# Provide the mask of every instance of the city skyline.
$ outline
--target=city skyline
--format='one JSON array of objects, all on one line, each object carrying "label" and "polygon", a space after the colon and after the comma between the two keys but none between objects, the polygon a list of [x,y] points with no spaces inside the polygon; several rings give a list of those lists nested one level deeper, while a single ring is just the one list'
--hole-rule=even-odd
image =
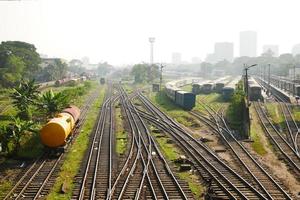
[{"label": "city skyline", "polygon": [[[182,53],[182,61],[189,61],[194,57],[204,59],[207,54],[214,51],[214,43],[220,41],[226,41],[234,43],[234,57],[239,56],[239,31],[252,30],[258,32],[257,55],[261,55],[264,44],[276,44],[280,46],[280,53],[290,53],[294,45],[300,43],[300,29],[296,28],[298,1],[292,0],[272,2],[272,10],[269,2],[256,0],[252,1],[244,1],[230,0],[225,2],[216,0],[208,1],[201,1],[191,0],[187,3],[180,0],[151,1],[137,0],[121,1],[117,0],[107,1],[89,1],[77,0],[72,2],[64,0],[36,0],[34,1],[0,1],[0,35],[1,41],[18,40],[34,44],[37,48],[39,53],[46,54],[50,57],[60,57],[68,60],[88,56],[92,63],[104,61],[117,65],[124,64],[132,64],[142,62],[149,62],[149,43],[148,38],[152,36],[156,38],[154,53],[154,62],[170,62],[170,55],[173,51]],[[245,6],[250,10],[255,10],[255,14],[244,15]],[[273,16],[271,20],[265,16]],[[290,11],[282,13],[282,10]]]}]

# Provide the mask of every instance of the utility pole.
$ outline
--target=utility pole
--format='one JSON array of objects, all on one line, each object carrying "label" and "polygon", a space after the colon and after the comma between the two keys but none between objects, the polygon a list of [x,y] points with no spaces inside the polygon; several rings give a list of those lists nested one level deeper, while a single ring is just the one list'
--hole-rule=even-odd
[{"label": "utility pole", "polygon": [[267,94],[268,94],[272,93],[270,91],[270,64],[268,64],[268,89]]},{"label": "utility pole", "polygon": [[294,64],[293,69],[293,96],[296,96],[295,92],[296,94],[295,89],[295,87],[296,75],[295,76],[296,72],[295,69],[296,71],[296,67]]},{"label": "utility pole", "polygon": [[162,63],[160,66],[160,91],[162,88],[162,75],[163,69],[165,66],[164,67]]}]

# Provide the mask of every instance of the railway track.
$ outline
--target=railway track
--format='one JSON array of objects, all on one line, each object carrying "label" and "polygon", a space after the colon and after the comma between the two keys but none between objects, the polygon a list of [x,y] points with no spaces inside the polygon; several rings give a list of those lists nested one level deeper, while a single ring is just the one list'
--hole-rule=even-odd
[{"label": "railway track", "polygon": [[[4,197],[0,197],[5,200],[12,199],[43,199],[47,195],[54,184],[55,180],[58,175],[60,168],[63,162],[65,157],[64,153],[54,157],[48,153],[45,153],[40,157],[31,165],[27,167],[23,174],[15,184],[13,188]],[[99,94],[100,93],[96,92],[91,95],[86,102],[86,103],[81,109],[81,115],[77,124],[73,131],[72,138],[70,142],[72,143],[80,131],[83,124],[86,118],[87,113],[90,107]]]},{"label": "railway track", "polygon": [[192,199],[192,194],[188,190],[188,186],[177,179],[171,170],[167,162],[162,155],[147,127],[136,110],[134,106],[124,91],[121,91],[123,109],[124,109],[134,136],[135,136],[134,140],[139,150],[137,154],[138,155],[137,162],[140,165],[135,165],[135,168],[130,169],[132,176],[127,176],[127,185],[122,185],[123,191],[122,196],[119,196],[118,199],[131,199],[135,198],[144,199]]},{"label": "railway track", "polygon": [[99,113],[99,116],[93,132],[90,145],[85,157],[86,159],[82,164],[80,171],[80,175],[76,176],[76,182],[75,189],[73,192],[73,198],[80,199],[105,199],[109,194],[111,189],[112,181],[113,157],[112,153],[113,145],[113,126],[114,122],[113,111],[113,106],[118,96],[113,94],[112,86],[109,86],[107,94],[101,109]]},{"label": "railway track", "polygon": [[278,154],[286,161],[286,163],[292,171],[293,172],[295,173],[296,177],[299,177],[300,173],[300,157],[292,147],[283,137],[278,131],[272,123],[268,117],[265,110],[260,102],[253,102],[254,106],[262,125],[265,132],[270,140],[276,148],[278,150]]},{"label": "railway track", "polygon": [[213,129],[215,133],[217,133],[226,146],[229,148],[235,158],[238,161],[237,165],[242,167],[238,170],[241,172],[241,175],[244,174],[244,178],[248,180],[268,199],[292,199],[291,195],[287,193],[280,182],[272,177],[263,166],[259,163],[255,159],[239,141],[235,138],[225,120],[224,115],[224,110],[221,111],[220,114],[210,107],[206,105],[202,104],[206,109],[209,114],[212,118],[212,120],[199,112],[191,111],[192,116],[193,115],[205,123]]},{"label": "railway track", "polygon": [[139,110],[143,117],[152,123],[159,128],[165,131],[177,141],[180,146],[186,153],[194,162],[197,170],[210,185],[210,191],[214,197],[230,199],[266,199],[263,194],[256,189],[243,178],[232,169],[225,163],[218,158],[207,146],[195,139],[188,133],[184,130],[175,122],[170,118],[163,113],[146,98],[141,94],[139,94],[139,97],[149,112],[144,112],[141,110]]},{"label": "railway track", "polygon": [[285,121],[286,126],[287,128],[286,139],[287,141],[298,155],[299,155],[300,142],[299,131],[300,131],[298,126],[292,114],[289,103],[284,101],[280,96],[276,95],[275,96],[275,97],[280,106],[282,114],[283,114]]}]

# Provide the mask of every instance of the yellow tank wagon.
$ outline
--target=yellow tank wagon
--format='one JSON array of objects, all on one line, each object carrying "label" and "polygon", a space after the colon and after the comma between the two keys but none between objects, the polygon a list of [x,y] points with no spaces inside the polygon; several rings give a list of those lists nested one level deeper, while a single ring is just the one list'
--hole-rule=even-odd
[{"label": "yellow tank wagon", "polygon": [[40,133],[40,137],[43,144],[48,147],[53,148],[57,148],[65,145],[66,144],[69,137],[80,115],[80,110],[75,106],[70,106],[57,115],[53,118],[41,129]]}]

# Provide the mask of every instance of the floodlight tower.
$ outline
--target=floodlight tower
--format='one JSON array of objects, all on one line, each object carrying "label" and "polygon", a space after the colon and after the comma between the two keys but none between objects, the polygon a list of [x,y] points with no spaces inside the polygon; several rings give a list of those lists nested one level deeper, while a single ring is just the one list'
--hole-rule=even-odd
[{"label": "floodlight tower", "polygon": [[150,47],[150,66],[154,65],[153,64],[153,47],[155,40],[155,38],[153,37],[149,37]]}]

